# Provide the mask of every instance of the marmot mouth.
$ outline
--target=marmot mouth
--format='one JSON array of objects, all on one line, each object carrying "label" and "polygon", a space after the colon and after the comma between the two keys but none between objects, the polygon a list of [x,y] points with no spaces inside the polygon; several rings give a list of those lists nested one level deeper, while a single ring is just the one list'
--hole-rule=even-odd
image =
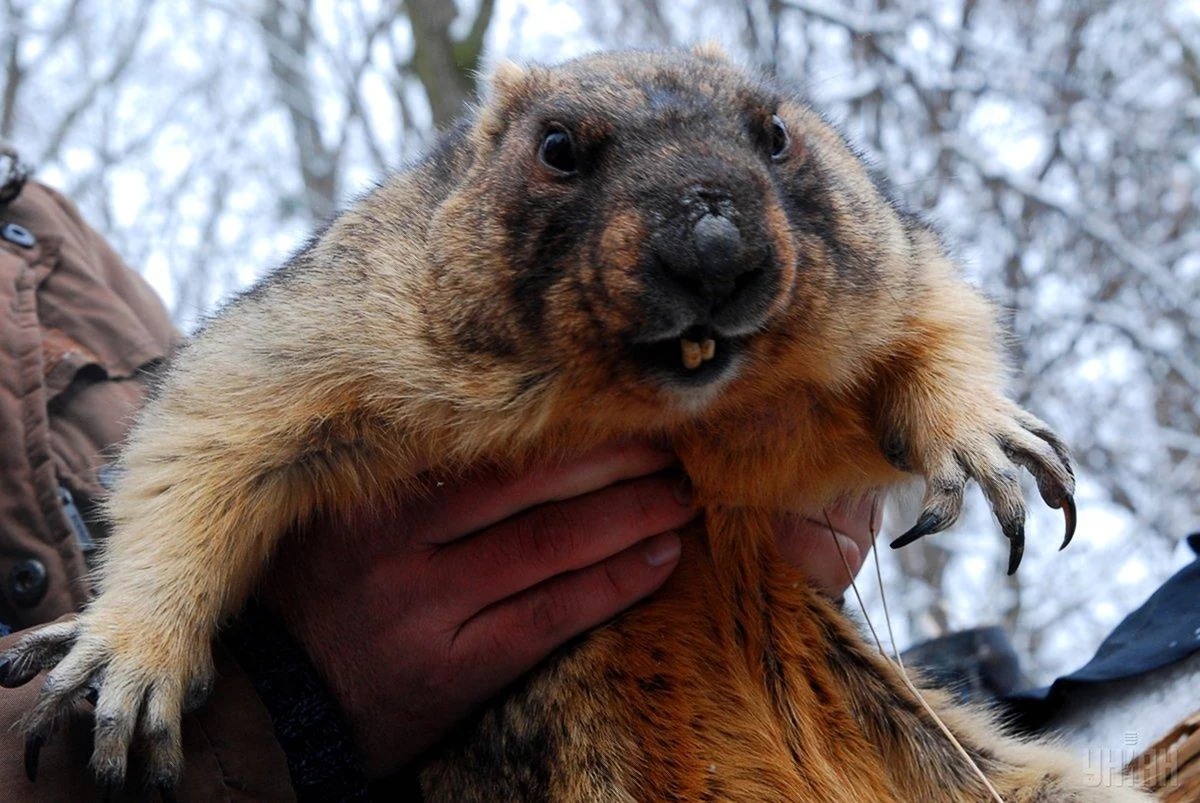
[{"label": "marmot mouth", "polygon": [[693,387],[704,385],[718,378],[728,370],[744,346],[745,337],[725,337],[713,332],[708,326],[694,325],[677,337],[633,345],[634,358],[651,373],[668,380],[673,384]]}]

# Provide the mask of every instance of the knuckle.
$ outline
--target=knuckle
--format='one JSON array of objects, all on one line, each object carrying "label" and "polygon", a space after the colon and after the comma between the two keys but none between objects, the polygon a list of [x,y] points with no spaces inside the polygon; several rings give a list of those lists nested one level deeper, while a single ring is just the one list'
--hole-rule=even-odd
[{"label": "knuckle", "polygon": [[1065,473],[1062,462],[1057,454],[1046,442],[1032,439],[1028,442],[1021,444],[1020,452],[1024,452],[1031,467],[1059,475]]},{"label": "knuckle", "polygon": [[1005,495],[1015,495],[1020,496],[1022,492],[1019,473],[1013,466],[1009,465],[1000,469],[995,475],[995,481],[1001,493]]},{"label": "knuckle", "polygon": [[53,647],[53,642],[37,633],[22,638],[8,654],[13,656],[19,660],[26,660]]},{"label": "knuckle", "polygon": [[1025,514],[1024,494],[1017,472],[1012,467],[1006,467],[979,478],[986,497],[998,516],[1005,519],[1019,517],[1023,518]]},{"label": "knuckle", "polygon": [[940,509],[939,531],[947,529],[953,525],[960,517],[962,510],[962,500],[960,499]]},{"label": "knuckle", "polygon": [[1005,430],[992,433],[992,439],[1001,452],[1010,457],[1022,449],[1020,444],[1024,439],[1019,434]]},{"label": "knuckle", "polygon": [[625,597],[627,585],[622,574],[617,567],[616,561],[608,560],[601,564],[595,578],[598,585],[596,597],[608,606]]},{"label": "knuckle", "polygon": [[526,613],[526,626],[536,634],[555,634],[560,630],[565,619],[565,612],[571,609],[569,602],[569,594],[563,590],[547,588],[536,592],[531,595]]},{"label": "knuckle", "polygon": [[1054,482],[1063,488],[1073,488],[1074,484],[1074,478],[1068,465],[1060,461],[1056,460],[1050,464],[1050,471]]},{"label": "knuckle", "polygon": [[71,678],[58,671],[48,674],[41,689],[41,695],[48,700],[56,700],[63,697],[71,691],[74,685],[71,681]]},{"label": "knuckle", "polygon": [[980,469],[977,474],[977,479],[988,495],[1001,495],[1011,493],[1015,487],[1019,492],[1020,485],[1019,474],[1015,465],[998,449],[993,451],[989,450],[981,459],[978,464]]},{"label": "knuckle", "polygon": [[636,522],[650,522],[660,518],[662,511],[662,494],[666,491],[662,480],[655,482],[641,482],[633,483],[628,487],[630,503],[637,517]]},{"label": "knuckle", "polygon": [[95,728],[98,733],[110,732],[118,727],[122,719],[121,715],[115,712],[109,711],[97,711],[94,717],[94,724]]}]

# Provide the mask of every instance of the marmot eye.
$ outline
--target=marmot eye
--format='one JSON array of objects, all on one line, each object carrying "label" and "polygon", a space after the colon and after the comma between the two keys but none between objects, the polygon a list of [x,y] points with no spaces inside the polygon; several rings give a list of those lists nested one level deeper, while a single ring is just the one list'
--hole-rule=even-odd
[{"label": "marmot eye", "polygon": [[577,172],[576,158],[570,134],[561,128],[552,128],[547,131],[542,140],[539,153],[541,161],[546,165],[554,170],[564,174],[573,174]]},{"label": "marmot eye", "polygon": [[773,115],[770,124],[771,152],[771,159],[779,161],[787,157],[791,140],[785,124],[781,118],[777,115]]}]

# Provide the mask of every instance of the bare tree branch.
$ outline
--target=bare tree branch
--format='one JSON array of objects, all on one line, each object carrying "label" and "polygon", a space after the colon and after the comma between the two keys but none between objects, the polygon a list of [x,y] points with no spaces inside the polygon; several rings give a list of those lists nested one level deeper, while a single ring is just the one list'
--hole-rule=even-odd
[{"label": "bare tree branch", "polygon": [[17,99],[24,72],[19,57],[21,46],[21,34],[23,26],[23,13],[11,0],[6,0],[5,7],[8,33],[3,42],[3,48],[5,67],[5,81],[3,94],[0,98],[0,139],[8,139],[12,137],[17,104]]},{"label": "bare tree branch", "polygon": [[482,55],[482,43],[494,10],[494,0],[481,0],[479,11],[465,40],[456,41],[449,30],[457,15],[456,4],[443,0],[408,0],[409,16],[413,31],[414,47],[411,68],[425,90],[436,128],[442,129],[458,116],[474,92],[476,75]]},{"label": "bare tree branch", "polygon": [[37,159],[39,163],[49,162],[57,158],[65,140],[79,118],[96,100],[97,94],[104,87],[117,83],[129,67],[140,44],[155,0],[142,0],[139,4],[129,33],[117,49],[107,69],[97,76],[77,95],[76,99],[61,116],[58,123],[48,138]]},{"label": "bare tree branch", "polygon": [[290,116],[300,172],[303,179],[309,216],[314,220],[324,220],[332,216],[336,208],[339,186],[339,153],[331,150],[325,144],[317,117],[315,93],[308,75],[306,60],[311,33],[311,0],[302,0],[295,9],[288,9],[283,0],[270,0],[263,9],[259,19],[266,36],[268,54],[277,92]]}]

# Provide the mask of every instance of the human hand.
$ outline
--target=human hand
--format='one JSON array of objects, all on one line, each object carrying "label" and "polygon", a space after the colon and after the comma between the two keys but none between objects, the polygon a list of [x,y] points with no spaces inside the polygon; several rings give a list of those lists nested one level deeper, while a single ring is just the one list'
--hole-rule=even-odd
[{"label": "human hand", "polygon": [[559,466],[538,468],[516,479],[485,470],[457,480],[430,480],[422,500],[394,509],[361,510],[347,522],[320,521],[285,544],[267,581],[265,597],[304,647],[346,715],[373,777],[391,773],[429,746],[459,720],[571,638],[607,620],[659,587],[678,562],[680,539],[672,532],[694,516],[681,473],[668,470],[675,457],[643,445],[613,444]]},{"label": "human hand", "polygon": [[[423,501],[397,509],[363,510],[345,523],[319,522],[284,546],[268,580],[266,597],[307,651],[348,718],[373,774],[384,775],[403,765],[478,706],[570,638],[605,621],[658,588],[678,562],[679,539],[669,532],[693,517],[681,475],[667,470],[674,457],[642,445],[609,445],[570,463],[510,479],[485,470],[455,481],[429,481]],[[780,552],[825,593],[838,597],[850,583],[822,512],[785,515],[779,522]],[[872,504],[832,506],[828,516],[850,568],[856,573],[869,546]]]},{"label": "human hand", "polygon": [[[878,534],[882,518],[883,501],[875,495],[840,503],[823,510],[790,513],[780,517],[777,523],[780,553],[784,559],[803,571],[809,581],[823,593],[832,598],[840,598],[850,585],[852,576],[857,575],[867,554],[872,546],[872,534]],[[830,533],[832,525],[834,539]]]}]

